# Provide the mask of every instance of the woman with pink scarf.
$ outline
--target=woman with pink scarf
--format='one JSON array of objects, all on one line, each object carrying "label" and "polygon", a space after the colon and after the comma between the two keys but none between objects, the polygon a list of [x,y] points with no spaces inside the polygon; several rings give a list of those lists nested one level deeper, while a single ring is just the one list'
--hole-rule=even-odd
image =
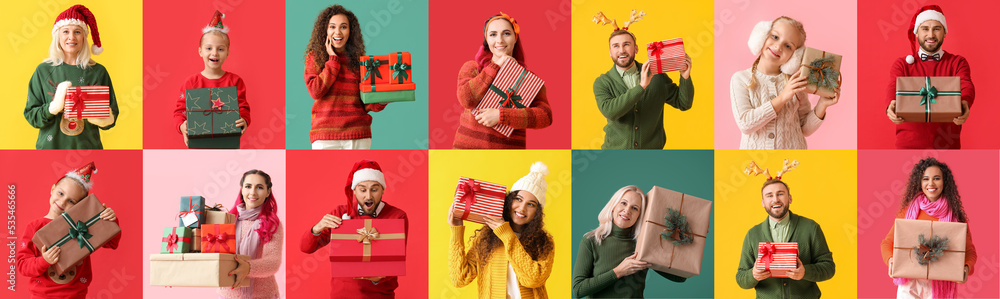
[{"label": "woman with pink scarf", "polygon": [[237,254],[250,256],[250,260],[239,260],[240,266],[228,274],[237,276],[237,284],[244,279],[250,279],[249,287],[232,288],[228,287],[218,288],[219,298],[280,298],[279,289],[275,277],[282,260],[283,228],[280,220],[277,216],[277,205],[276,200],[271,191],[272,183],[270,176],[261,170],[254,169],[244,173],[240,181],[241,191],[230,213],[237,215],[236,230]]},{"label": "woman with pink scarf", "polygon": [[[901,208],[896,218],[968,223],[968,221],[954,177],[947,165],[932,158],[926,158],[916,163],[911,172],[902,199]],[[955,298],[957,293],[957,282],[936,280],[896,278],[892,280],[897,286],[897,298]],[[964,283],[973,272],[977,257],[976,251],[972,238],[971,226],[969,228],[966,239],[965,272],[965,279],[960,283]],[[895,227],[893,227],[882,242],[881,247],[883,261],[891,267],[893,259],[894,233]]]}]

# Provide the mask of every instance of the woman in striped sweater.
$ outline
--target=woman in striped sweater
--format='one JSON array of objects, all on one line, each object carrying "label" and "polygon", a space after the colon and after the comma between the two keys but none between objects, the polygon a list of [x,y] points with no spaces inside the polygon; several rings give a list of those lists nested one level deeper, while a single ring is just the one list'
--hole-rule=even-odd
[{"label": "woman in striped sweater", "polygon": [[244,279],[250,279],[249,287],[232,288],[224,287],[218,289],[219,298],[238,298],[245,299],[268,298],[280,298],[279,287],[276,281],[275,276],[282,262],[283,228],[280,220],[277,216],[278,211],[276,200],[271,191],[272,183],[270,176],[261,170],[254,169],[244,173],[240,181],[241,191],[233,207],[229,212],[236,215],[236,232],[237,254],[250,256],[250,260],[242,260],[238,258],[239,267],[227,274],[236,276],[236,285],[240,284]]}]

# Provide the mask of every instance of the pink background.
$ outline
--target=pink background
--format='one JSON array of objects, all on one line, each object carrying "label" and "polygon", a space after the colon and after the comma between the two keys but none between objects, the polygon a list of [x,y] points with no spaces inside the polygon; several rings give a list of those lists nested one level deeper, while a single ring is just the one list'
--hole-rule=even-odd
[{"label": "pink background", "polygon": [[[209,207],[221,202],[227,209],[232,208],[240,191],[239,182],[244,172],[251,169],[262,170],[270,175],[273,183],[272,192],[278,204],[278,216],[286,230],[284,239],[288,240],[286,209],[286,195],[285,154],[283,150],[238,151],[232,150],[203,150],[197,151],[175,150],[144,150],[143,156],[143,226],[142,251],[144,298],[217,298],[216,288],[172,287],[149,286],[149,254],[159,254],[163,229],[167,227],[176,227],[181,196],[200,195],[205,197],[205,202]],[[283,298],[285,294],[285,267],[284,256],[288,249],[283,249],[282,264],[275,276]]]},{"label": "pink background", "polygon": [[958,298],[998,298],[1000,287],[997,274],[1000,267],[996,259],[998,255],[998,222],[997,218],[998,204],[998,156],[996,151],[976,150],[946,151],[897,150],[861,150],[858,155],[858,183],[858,297],[872,298],[894,297],[896,289],[888,275],[888,268],[881,259],[880,245],[891,227],[896,214],[900,208],[900,198],[910,171],[915,163],[926,156],[935,157],[940,161],[947,164],[955,176],[978,255],[975,272],[964,285],[959,285]]},{"label": "pink background", "polygon": [[[859,148],[872,149],[895,149],[895,126],[885,116],[887,85],[890,80],[889,69],[896,58],[908,56],[910,50],[906,32],[915,12],[924,4],[935,4],[927,1],[880,1],[863,1],[859,3],[858,39],[864,45],[873,45],[872,51],[865,51],[865,55],[858,60],[859,65],[870,66],[870,70],[859,75],[860,93],[864,99],[859,108]],[[987,13],[1000,10],[1000,1],[975,1],[947,2],[939,2],[948,22],[948,32],[941,49],[965,57],[970,65],[977,98],[967,121],[963,126],[962,148],[985,149],[1000,149],[1000,139],[996,138],[997,119],[989,115],[1000,108],[1000,102],[992,98],[1000,91],[1000,85],[994,83],[1000,80],[1000,74],[990,68],[996,65],[996,50],[1000,45],[1000,40],[993,38],[994,29],[985,26],[987,20],[996,17]]]},{"label": "pink background", "polygon": [[[486,19],[502,11],[513,17],[520,24],[521,32],[519,39],[524,49],[527,68],[545,81],[545,87],[552,111],[552,125],[543,129],[527,129],[527,149],[570,149],[570,78],[571,74],[569,5],[569,1],[547,1],[513,0],[503,2],[503,7],[498,8],[494,2],[464,2],[447,3],[436,1],[430,3],[430,59],[433,63],[430,67],[429,139],[431,149],[451,149],[459,121],[459,117],[463,110],[456,97],[457,75],[463,63],[474,59],[484,37],[482,28]],[[550,22],[546,14],[554,15],[563,20]],[[573,17],[582,17],[582,12],[576,12]],[[567,6],[565,16],[562,11],[564,5]]]},{"label": "pink background", "polygon": [[[821,128],[807,139],[809,149],[856,149],[858,65],[856,30],[857,19],[856,0],[820,3],[789,0],[753,1],[744,0],[715,0],[715,58],[715,107],[715,149],[738,149],[741,134],[734,120],[730,94],[730,82],[734,73],[751,67],[756,58],[749,50],[747,43],[751,31],[757,22],[774,19],[781,16],[788,16],[800,21],[807,32],[806,46],[836,53],[843,56],[841,68],[843,84],[840,100],[837,104],[827,109],[827,116]],[[810,95],[811,102],[814,106],[819,96]]]}]

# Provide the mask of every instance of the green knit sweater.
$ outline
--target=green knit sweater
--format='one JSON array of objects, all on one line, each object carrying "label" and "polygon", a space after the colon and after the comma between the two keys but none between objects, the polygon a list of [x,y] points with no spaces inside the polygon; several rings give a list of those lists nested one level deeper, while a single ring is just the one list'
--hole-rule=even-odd
[{"label": "green knit sweater", "polygon": [[83,126],[83,130],[79,135],[71,136],[61,133],[60,124],[63,115],[63,111],[55,115],[50,114],[48,107],[52,100],[58,84],[64,81],[71,81],[73,86],[108,86],[110,90],[110,100],[109,105],[113,116],[118,119],[119,111],[115,94],[109,74],[103,65],[96,64],[85,69],[75,65],[69,65],[65,63],[55,66],[44,62],[38,65],[29,82],[28,98],[24,111],[25,118],[32,127],[39,129],[36,145],[36,149],[104,149],[100,136],[100,130],[107,130],[115,126],[115,122],[105,127],[99,127],[85,120],[80,122]]},{"label": "green knit sweater", "polygon": [[[642,270],[631,275],[618,279],[612,270],[617,266],[627,257],[635,252],[636,241],[632,239],[633,230],[620,228],[613,224],[611,234],[598,246],[593,237],[586,237],[582,240],[573,271],[573,297],[610,298],[642,298],[646,280],[647,270]],[[654,271],[663,277],[676,282],[685,282],[685,278],[662,272]]]},{"label": "green knit sweater", "polygon": [[[598,108],[607,120],[607,124],[604,128],[605,138],[601,149],[663,149],[666,141],[666,134],[663,126],[664,110],[664,102],[682,111],[688,110],[692,107],[694,91],[692,80],[681,78],[679,86],[674,84],[666,74],[657,74],[652,77],[649,85],[644,90],[639,84],[632,88],[627,88],[621,76],[613,65],[610,70],[596,79],[593,86]],[[636,62],[636,67],[641,70],[642,64]]]},{"label": "green knit sweater", "polygon": [[813,220],[789,212],[789,242],[798,242],[799,257],[805,269],[803,278],[799,280],[772,277],[759,281],[754,278],[752,272],[757,255],[759,242],[773,242],[767,220],[751,228],[747,233],[743,244],[739,266],[736,276],[736,281],[741,288],[747,289],[755,288],[757,298],[820,298],[821,292],[817,283],[832,278],[835,272],[835,265],[823,233],[819,225]]}]

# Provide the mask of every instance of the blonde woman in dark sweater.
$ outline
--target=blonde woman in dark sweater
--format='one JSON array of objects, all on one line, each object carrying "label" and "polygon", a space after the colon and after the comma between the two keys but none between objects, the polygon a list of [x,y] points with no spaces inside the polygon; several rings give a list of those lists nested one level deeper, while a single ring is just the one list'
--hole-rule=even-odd
[{"label": "blonde woman in dark sweater", "polygon": [[[641,225],[640,221],[646,201],[643,191],[637,187],[629,185],[618,190],[598,215],[599,226],[584,235],[573,271],[573,297],[612,298],[642,298],[649,264],[636,259],[635,251],[637,234]],[[686,278],[656,271],[654,271],[663,277],[676,282],[684,282]]]}]

